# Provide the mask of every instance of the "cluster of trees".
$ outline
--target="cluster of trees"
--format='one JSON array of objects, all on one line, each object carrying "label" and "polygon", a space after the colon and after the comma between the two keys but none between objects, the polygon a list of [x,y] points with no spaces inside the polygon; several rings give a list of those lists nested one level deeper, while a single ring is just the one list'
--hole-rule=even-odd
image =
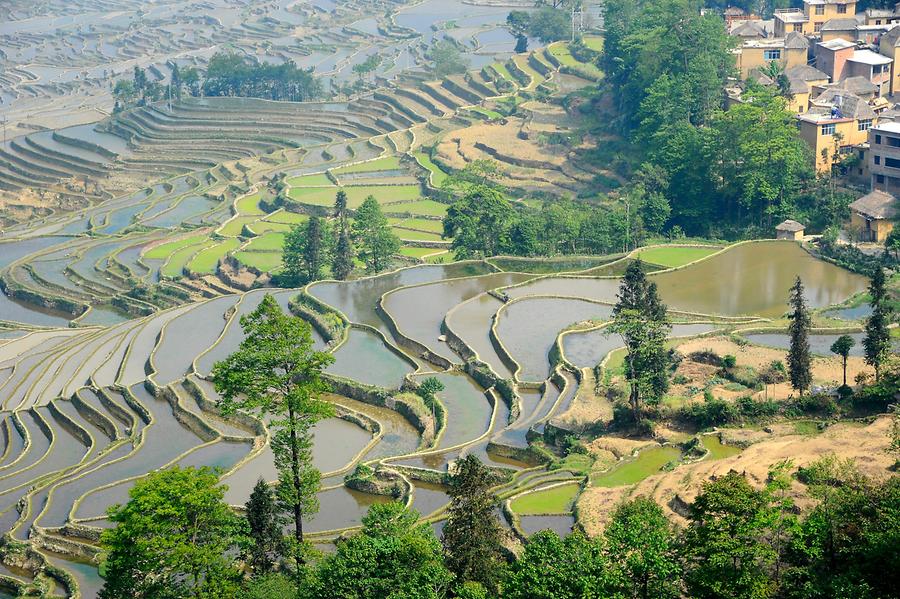
[{"label": "cluster of trees", "polygon": [[356,211],[350,224],[346,193],[342,190],[337,192],[333,216],[329,221],[314,215],[304,224],[294,225],[286,236],[282,260],[283,270],[279,277],[279,284],[286,286],[296,286],[322,278],[326,270],[330,270],[331,276],[338,280],[345,280],[354,269],[355,260],[359,260],[371,274],[381,272],[391,264],[392,258],[400,248],[401,242],[393,231],[377,200],[372,196],[367,197]]},{"label": "cluster of trees", "polygon": [[117,526],[103,534],[106,581],[101,598],[176,597],[295,599],[334,597],[366,599],[398,598],[519,599],[581,599],[587,597],[676,599],[680,597],[755,599],[779,598],[898,597],[894,572],[900,570],[900,477],[879,481],[864,477],[852,463],[829,455],[797,471],[797,477],[817,502],[805,516],[800,516],[791,494],[793,464],[787,460],[773,466],[764,488],[756,489],[744,475],[733,471],[705,482],[687,513],[687,526],[675,527],[655,501],[639,496],[616,506],[601,536],[589,539],[577,531],[564,539],[547,530],[529,537],[519,557],[506,559],[507,537],[497,518],[490,471],[473,456],[468,456],[451,479],[448,518],[440,540],[416,512],[397,502],[372,505],[357,533],[338,541],[335,552],[299,565],[285,558],[275,497],[263,482],[257,485],[242,517],[236,516],[223,501],[224,491],[213,471],[176,468],[151,474],[135,485],[125,506],[114,508],[110,517]]},{"label": "cluster of trees", "polygon": [[142,106],[165,98],[174,99],[180,99],[185,89],[194,96],[199,95],[200,90],[199,81],[199,74],[196,68],[192,67],[182,69],[174,62],[168,63],[171,73],[170,84],[164,85],[157,81],[153,81],[148,78],[146,70],[138,66],[134,67],[131,79],[123,79],[116,82],[113,89],[113,94],[115,101],[114,114],[134,106]]},{"label": "cluster of trees", "polygon": [[[669,205],[663,196],[651,188],[636,184],[618,205],[603,205],[567,200],[548,200],[537,210],[522,203],[509,201],[501,187],[495,182],[500,173],[492,161],[478,160],[468,164],[465,169],[447,178],[441,186],[445,192],[459,199],[451,205],[443,222],[445,237],[452,238],[452,248],[459,259],[502,254],[521,256],[543,256],[610,253],[627,251],[639,246],[649,235],[660,235],[669,213]],[[647,170],[646,179],[648,186],[652,186],[653,173]]]},{"label": "cluster of trees", "polygon": [[427,53],[427,57],[432,63],[432,73],[435,78],[443,78],[455,74],[461,74],[466,72],[469,67],[469,61],[461,52],[456,42],[451,38],[446,37],[433,43]]},{"label": "cluster of trees", "polygon": [[572,23],[569,11],[549,6],[544,6],[534,11],[513,10],[508,14],[506,22],[513,34],[520,40],[525,39],[525,47],[521,49],[517,48],[517,53],[527,50],[527,37],[535,38],[544,43],[551,43],[555,41],[570,39],[572,32]]},{"label": "cluster of trees", "polygon": [[744,102],[724,111],[722,91],[728,76],[734,74],[733,38],[726,33],[719,15],[701,13],[700,0],[610,0],[604,4],[606,35],[600,63],[606,74],[605,93],[612,94],[623,127],[644,162],[654,166],[659,174],[657,189],[667,200],[672,210],[668,223],[681,226],[690,235],[737,237],[749,235],[766,236],[776,222],[788,216],[803,219],[821,230],[845,218],[849,199],[845,194],[825,193],[827,185],[815,179],[810,151],[798,134],[793,114],[787,110],[783,91],[748,83],[743,95]]},{"label": "cluster of trees", "polygon": [[211,96],[232,96],[251,97],[298,102],[315,100],[321,97],[323,93],[320,81],[314,77],[312,69],[301,69],[292,61],[287,61],[281,64],[271,64],[258,61],[256,58],[232,52],[218,52],[210,58],[203,84],[203,94]]}]

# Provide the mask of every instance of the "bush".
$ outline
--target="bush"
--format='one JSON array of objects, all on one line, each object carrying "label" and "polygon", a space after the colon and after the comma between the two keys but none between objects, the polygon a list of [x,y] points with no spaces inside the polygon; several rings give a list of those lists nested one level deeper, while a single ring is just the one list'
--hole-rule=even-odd
[{"label": "bush", "polygon": [[692,362],[720,367],[723,365],[723,361],[721,357],[713,351],[706,350],[692,352],[688,357]]},{"label": "bush", "polygon": [[722,364],[724,368],[729,369],[736,367],[736,356],[728,354],[722,360]]}]

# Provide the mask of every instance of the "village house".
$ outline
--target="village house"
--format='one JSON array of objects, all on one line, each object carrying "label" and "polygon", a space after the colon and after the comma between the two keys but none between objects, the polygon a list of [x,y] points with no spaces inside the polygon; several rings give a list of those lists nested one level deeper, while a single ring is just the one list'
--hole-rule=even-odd
[{"label": "village house", "polygon": [[776,226],[776,238],[780,240],[802,240],[805,229],[805,225],[793,220],[788,219]]},{"label": "village house", "polygon": [[807,58],[809,42],[802,34],[792,33],[785,38],[762,38],[752,37],[744,38],[739,48],[735,49],[736,63],[742,79],[746,79],[752,71],[762,68],[772,62],[779,64],[784,70],[807,64]]},{"label": "village house", "polygon": [[877,119],[876,113],[865,100],[849,92],[834,89],[822,94],[814,100],[810,110],[797,116],[800,135],[813,150],[816,172],[828,172],[836,158],[853,151],[854,147],[868,142],[868,132]]},{"label": "village house", "polygon": [[776,9],[774,15],[775,37],[783,37],[792,32],[797,32],[809,36],[818,35],[827,21],[834,19],[850,18],[856,15],[856,0],[804,0],[802,8]]},{"label": "village house", "polygon": [[868,242],[883,243],[893,229],[895,219],[900,217],[900,201],[892,194],[876,189],[850,204],[851,214],[850,227],[861,242]]}]

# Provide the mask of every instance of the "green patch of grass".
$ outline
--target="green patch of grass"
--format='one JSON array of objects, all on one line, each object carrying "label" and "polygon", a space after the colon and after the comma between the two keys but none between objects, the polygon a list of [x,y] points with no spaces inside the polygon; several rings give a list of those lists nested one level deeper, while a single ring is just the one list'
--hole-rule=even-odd
[{"label": "green patch of grass", "polygon": [[252,251],[248,252],[243,250],[235,253],[234,256],[239,262],[247,266],[256,268],[265,272],[273,272],[281,268],[281,252],[266,252]]},{"label": "green patch of grass", "polygon": [[518,84],[515,79],[508,70],[505,64],[500,62],[491,64],[491,66],[500,76],[508,81]]},{"label": "green patch of grass", "polygon": [[453,261],[453,254],[449,251],[443,251],[436,254],[430,255],[424,258],[425,262],[431,264],[448,263]]},{"label": "green patch of grass", "polygon": [[585,46],[590,49],[598,52],[602,51],[604,42],[604,38],[601,36],[584,36],[582,40]]},{"label": "green patch of grass", "polygon": [[187,267],[189,271],[203,274],[214,274],[219,260],[239,247],[242,242],[236,238],[230,238],[210,247],[205,248],[199,252],[188,262]]},{"label": "green patch of grass", "polygon": [[421,152],[415,152],[413,155],[419,165],[430,172],[430,182],[433,187],[439,188],[443,182],[448,176],[448,174],[435,164],[427,153],[419,151]]},{"label": "green patch of grass", "polygon": [[629,459],[614,466],[611,470],[595,475],[592,480],[593,484],[600,487],[612,487],[635,484],[654,474],[660,472],[665,465],[680,458],[681,453],[677,448],[665,446],[643,449],[636,458]]},{"label": "green patch of grass", "polygon": [[161,244],[145,252],[142,257],[153,260],[165,259],[173,253],[183,248],[190,246],[197,245],[203,242],[207,238],[204,236],[193,236]]},{"label": "green patch of grass", "polygon": [[527,56],[517,55],[513,57],[513,59],[516,65],[531,78],[529,85],[525,87],[525,91],[533,91],[538,85],[544,81],[544,77],[528,64]]},{"label": "green patch of grass", "polygon": [[163,266],[160,271],[163,276],[170,277],[176,277],[181,276],[186,265],[198,252],[205,248],[209,248],[209,244],[197,244],[182,248],[171,254],[166,262]]},{"label": "green patch of grass", "polygon": [[262,221],[258,221],[249,225],[249,226],[252,231],[258,235],[260,235],[271,232],[276,232],[285,233],[289,231],[292,225],[285,223]]},{"label": "green patch of grass", "polygon": [[794,429],[797,434],[811,436],[819,434],[821,431],[818,426],[818,422],[807,420],[801,420],[793,422]]},{"label": "green patch of grass", "polygon": [[[358,208],[369,195],[373,195],[380,204],[420,199],[421,191],[418,185],[398,185],[396,186],[358,186],[344,187],[343,190],[347,193],[348,205],[351,209]],[[334,204],[335,196],[339,188],[334,186],[327,188],[292,188],[289,193],[291,198],[301,203],[319,206],[330,206]]]},{"label": "green patch of grass", "polygon": [[337,175],[342,174],[374,171],[395,170],[402,168],[399,156],[392,155],[361,163],[342,167],[333,170],[332,172]]},{"label": "green patch of grass", "polygon": [[685,247],[673,246],[671,247],[655,247],[649,248],[639,251],[638,256],[644,261],[654,264],[666,267],[676,267],[681,266],[710,255],[720,250],[718,247]]},{"label": "green patch of grass", "polygon": [[424,199],[418,201],[393,204],[383,206],[383,212],[387,214],[393,214],[434,216],[438,216],[442,217],[446,214],[448,205],[432,200]]},{"label": "green patch of grass", "polygon": [[566,470],[584,475],[587,475],[594,463],[593,459],[589,454],[579,453],[571,453],[564,458],[553,463],[550,469],[557,470]]},{"label": "green patch of grass", "polygon": [[308,215],[291,212],[284,210],[280,210],[267,216],[264,220],[268,222],[288,224],[291,225],[304,223],[309,219]]},{"label": "green patch of grass", "polygon": [[244,225],[248,225],[257,221],[259,217],[249,216],[238,216],[228,221],[217,231],[220,235],[228,237],[236,237],[240,235],[243,229]]},{"label": "green patch of grass", "polygon": [[280,253],[283,249],[285,237],[284,233],[273,232],[253,238],[242,251],[278,252]]},{"label": "green patch of grass", "polygon": [[388,218],[389,222],[392,226],[396,226],[439,234],[443,232],[443,225],[442,221],[430,219],[418,218]]},{"label": "green patch of grass", "polygon": [[519,496],[511,501],[511,509],[519,515],[534,515],[566,513],[570,512],[579,490],[579,483],[571,483],[536,491]]},{"label": "green patch of grass", "polygon": [[424,241],[441,241],[441,235],[437,233],[420,231],[394,227],[392,230],[401,240]]},{"label": "green patch of grass", "polygon": [[262,194],[258,192],[244,197],[237,200],[236,204],[236,208],[239,214],[244,215],[258,215],[260,216],[264,214],[263,210],[259,206],[260,201],[262,198]]},{"label": "green patch of grass", "polygon": [[404,256],[420,259],[425,258],[423,257],[442,251],[434,248],[428,248],[405,246],[400,249],[399,253]]},{"label": "green patch of grass", "polygon": [[491,120],[495,120],[499,119],[504,116],[498,112],[479,106],[472,106],[468,110],[482,116],[487,119]]},{"label": "green patch of grass", "polygon": [[319,173],[317,174],[313,174],[293,177],[286,180],[287,184],[291,186],[326,186],[333,185],[333,183],[329,177],[324,173]]}]

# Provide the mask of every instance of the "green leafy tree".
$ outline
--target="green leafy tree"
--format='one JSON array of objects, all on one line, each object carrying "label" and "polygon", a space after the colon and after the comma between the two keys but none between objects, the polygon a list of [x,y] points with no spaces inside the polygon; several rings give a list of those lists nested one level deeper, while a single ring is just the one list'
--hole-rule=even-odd
[{"label": "green leafy tree", "polygon": [[847,363],[850,352],[856,343],[853,338],[848,335],[840,335],[830,347],[830,351],[835,354],[841,356],[843,369],[843,387],[847,387]]},{"label": "green leafy tree", "polygon": [[562,540],[554,531],[546,530],[537,533],[530,537],[521,556],[511,564],[503,582],[503,597],[510,599],[575,599],[606,596],[601,593],[607,586],[606,560],[603,551],[603,543],[599,540],[586,538],[583,534],[575,532]]},{"label": "green leafy tree", "polygon": [[368,271],[378,273],[388,266],[391,258],[399,249],[401,245],[399,238],[391,231],[388,220],[383,214],[377,200],[372,196],[368,196],[357,211],[353,226],[353,233],[356,240],[360,259],[366,264]]},{"label": "green leafy tree", "polygon": [[619,504],[604,532],[606,543],[605,553],[608,564],[609,590],[612,595],[623,598],[658,599],[681,597],[681,564],[678,554],[677,541],[671,525],[660,508],[653,500],[643,497]]},{"label": "green leafy tree", "polygon": [[333,217],[342,221],[346,219],[347,213],[348,198],[346,193],[342,188],[336,193]]},{"label": "green leafy tree", "polygon": [[273,490],[261,477],[256,484],[245,506],[246,517],[251,545],[248,552],[248,562],[257,574],[263,574],[271,572],[277,561],[283,554],[284,546],[282,528],[283,520],[277,505],[277,499]]},{"label": "green leafy tree", "polygon": [[443,236],[453,239],[451,246],[454,250],[457,259],[496,255],[507,245],[508,233],[514,219],[514,212],[508,201],[497,190],[484,185],[472,185],[462,198],[450,206],[443,220]]},{"label": "green leafy tree", "polygon": [[445,38],[435,42],[428,51],[428,58],[433,62],[432,72],[434,77],[440,79],[444,78],[450,75],[465,73],[468,68],[468,61],[454,42],[451,39]]},{"label": "green leafy tree", "polygon": [[326,557],[317,569],[311,597],[337,597],[361,599],[379,599],[389,597],[416,599],[435,599],[442,598],[453,577],[444,564],[440,543],[428,523],[418,523],[419,514],[399,503],[372,504],[362,522],[362,531],[338,543],[335,553]]},{"label": "green leafy tree", "polygon": [[787,357],[789,378],[792,386],[802,395],[810,386],[812,381],[811,364],[811,353],[809,343],[809,333],[811,326],[811,317],[803,294],[804,289],[799,275],[791,288],[789,302],[791,310],[788,316],[790,323],[788,329],[790,340],[790,346]]},{"label": "green leafy tree", "polygon": [[258,308],[240,319],[245,336],[238,349],[226,359],[214,365],[212,377],[216,390],[222,395],[221,410],[227,414],[240,409],[267,418],[272,431],[270,443],[279,475],[277,494],[280,506],[292,515],[295,545],[292,549],[299,569],[304,561],[304,547],[303,520],[315,514],[318,508],[317,494],[321,475],[312,462],[313,424],[334,414],[333,406],[319,398],[328,388],[321,372],[335,360],[330,354],[314,350],[310,325],[303,319],[285,314],[273,296],[266,294]]},{"label": "green leafy tree", "polygon": [[869,287],[870,304],[872,308],[872,313],[868,318],[865,325],[865,335],[862,342],[866,363],[874,367],[876,375],[876,382],[880,378],[882,366],[889,356],[891,351],[890,333],[888,326],[892,317],[892,311],[888,303],[887,291],[885,286],[886,278],[883,269],[879,267],[874,271]]},{"label": "green leafy tree", "polygon": [[260,576],[255,576],[246,581],[240,595],[241,599],[298,599],[298,594],[297,583],[289,576],[283,573],[272,573]]},{"label": "green leafy tree", "polygon": [[531,13],[528,23],[528,31],[530,36],[538,39],[544,43],[549,43],[570,38],[572,34],[570,14],[566,11],[555,10],[549,7],[543,7]]},{"label": "green leafy tree", "polygon": [[448,517],[444,527],[442,541],[446,556],[445,560],[448,567],[456,576],[459,583],[469,581],[478,582],[491,593],[496,594],[502,567],[501,546],[503,531],[497,517],[498,500],[491,490],[493,482],[490,472],[475,455],[470,454],[456,461],[455,470],[450,479]]},{"label": "green leafy tree", "polygon": [[436,395],[445,389],[444,385],[440,380],[435,377],[427,377],[420,384],[416,391],[426,405],[431,411],[432,419],[434,419],[436,400]]},{"label": "green leafy tree", "polygon": [[688,596],[700,599],[717,599],[724,597],[739,599],[761,599],[772,596],[774,588],[770,575],[776,555],[768,541],[772,516],[767,493],[755,490],[742,474],[732,471],[725,475],[705,483],[691,507],[688,526],[683,536]]},{"label": "green leafy tree", "polygon": [[319,279],[327,257],[325,249],[326,245],[324,234],[325,229],[322,225],[321,219],[317,216],[312,216],[307,222],[306,228],[305,241],[303,249],[303,264],[307,281],[314,281]]},{"label": "green leafy tree", "polygon": [[513,34],[519,36],[528,32],[530,21],[530,13],[522,10],[512,10],[508,15],[506,19],[507,26],[512,30]]},{"label": "green leafy tree", "polygon": [[670,360],[664,344],[671,327],[666,314],[666,307],[660,300],[655,283],[648,282],[640,259],[629,264],[622,281],[613,312],[613,322],[609,328],[610,332],[620,335],[627,351],[625,362],[625,376],[630,386],[629,403],[636,421],[640,421],[642,409],[645,402],[657,403],[668,388],[668,368]]},{"label": "green leafy tree", "polygon": [[227,598],[235,596],[238,590],[240,575],[232,556],[242,533],[242,520],[234,514],[224,500],[226,487],[219,485],[217,472],[206,467],[198,469],[175,467],[151,473],[137,482],[129,492],[129,503],[110,507],[109,519],[115,526],[101,534],[101,545],[107,553],[104,561],[105,583],[99,594],[102,599],[165,597]]}]

